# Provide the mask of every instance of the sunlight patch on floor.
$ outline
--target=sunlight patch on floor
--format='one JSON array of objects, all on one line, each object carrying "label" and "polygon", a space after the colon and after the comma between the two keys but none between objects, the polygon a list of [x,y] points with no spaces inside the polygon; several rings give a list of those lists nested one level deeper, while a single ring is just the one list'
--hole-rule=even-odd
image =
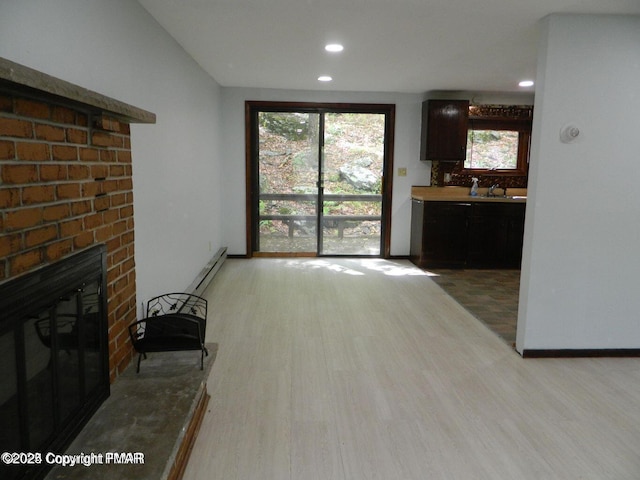
[{"label": "sunlight patch on floor", "polygon": [[286,266],[293,268],[323,269],[348,275],[358,276],[373,272],[380,273],[387,276],[424,276],[429,274],[421,270],[406,260],[395,261],[377,258],[326,258],[300,259],[299,258],[286,260]]},{"label": "sunlight patch on floor", "polygon": [[407,261],[397,261],[374,258],[375,259],[353,259],[352,261],[360,262],[361,266],[370,270],[377,271],[389,276],[424,276],[426,273]]}]

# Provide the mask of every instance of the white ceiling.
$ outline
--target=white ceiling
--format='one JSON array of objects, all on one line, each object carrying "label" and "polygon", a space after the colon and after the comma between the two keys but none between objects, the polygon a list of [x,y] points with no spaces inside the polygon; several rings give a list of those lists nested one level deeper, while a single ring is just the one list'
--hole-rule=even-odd
[{"label": "white ceiling", "polygon": [[[537,50],[537,32],[539,20],[551,13],[640,14],[640,0],[138,0],[142,5],[221,86],[318,90],[396,92],[419,93],[431,90],[519,91],[518,80],[535,77]],[[330,42],[344,43],[345,49],[340,55],[324,52],[324,45]],[[335,79],[329,83],[318,82],[316,77],[327,74]]]}]

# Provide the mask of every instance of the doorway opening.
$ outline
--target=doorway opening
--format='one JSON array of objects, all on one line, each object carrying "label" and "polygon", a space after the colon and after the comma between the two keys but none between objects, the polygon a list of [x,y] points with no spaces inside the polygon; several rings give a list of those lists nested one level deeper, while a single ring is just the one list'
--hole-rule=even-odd
[{"label": "doorway opening", "polygon": [[247,256],[389,256],[391,185],[392,162],[395,105],[323,104],[268,102],[246,102],[247,167]]}]

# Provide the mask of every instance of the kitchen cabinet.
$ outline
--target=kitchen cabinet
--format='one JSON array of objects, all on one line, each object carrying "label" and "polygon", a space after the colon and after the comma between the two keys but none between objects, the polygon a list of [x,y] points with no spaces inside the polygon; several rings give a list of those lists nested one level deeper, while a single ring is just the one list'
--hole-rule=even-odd
[{"label": "kitchen cabinet", "polygon": [[421,160],[455,161],[464,160],[466,156],[468,122],[469,100],[426,100],[422,106]]},{"label": "kitchen cabinet", "polygon": [[522,243],[524,231],[524,224],[525,204],[493,203],[475,203],[469,226],[468,264],[476,268],[519,268],[521,261]]},{"label": "kitchen cabinet", "polygon": [[526,203],[492,202],[476,202],[424,201],[412,199],[412,207],[410,260],[422,268],[519,268],[521,261]]},{"label": "kitchen cabinet", "polygon": [[440,267],[465,267],[467,260],[467,251],[469,220],[471,208],[471,203],[461,202],[428,202],[412,200],[411,260],[419,266]]}]

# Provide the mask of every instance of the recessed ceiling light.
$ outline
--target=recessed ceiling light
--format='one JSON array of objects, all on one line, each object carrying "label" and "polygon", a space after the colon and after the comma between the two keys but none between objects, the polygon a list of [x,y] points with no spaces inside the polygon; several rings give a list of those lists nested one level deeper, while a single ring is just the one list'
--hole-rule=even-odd
[{"label": "recessed ceiling light", "polygon": [[325,50],[329,52],[339,52],[343,51],[344,48],[343,45],[339,44],[328,44],[325,46]]},{"label": "recessed ceiling light", "polygon": [[332,77],[330,76],[325,75],[318,77],[318,81],[324,82],[328,82],[332,81]]},{"label": "recessed ceiling light", "polygon": [[530,87],[534,85],[534,81],[530,80],[524,80],[519,82],[519,86],[522,87]]}]

